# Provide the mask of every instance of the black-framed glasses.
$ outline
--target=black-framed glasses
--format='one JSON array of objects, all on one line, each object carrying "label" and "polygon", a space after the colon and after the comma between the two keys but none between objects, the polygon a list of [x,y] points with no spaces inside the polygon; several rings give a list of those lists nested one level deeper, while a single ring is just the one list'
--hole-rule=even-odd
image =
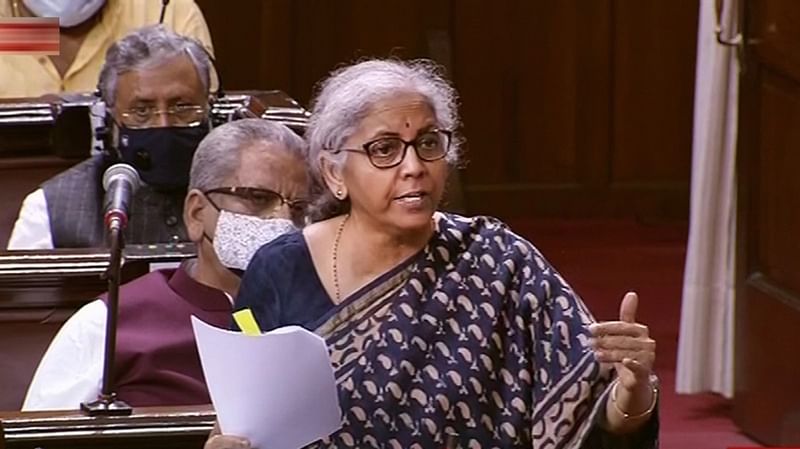
[{"label": "black-framed glasses", "polygon": [[305,199],[289,199],[277,192],[267,189],[252,187],[220,187],[203,191],[203,193],[217,210],[222,210],[208,195],[211,194],[220,194],[232,196],[244,200],[248,209],[248,214],[264,218],[268,218],[273,215],[275,211],[284,205],[288,205],[293,221],[298,220],[302,223],[309,202]]},{"label": "black-framed glasses", "polygon": [[169,126],[196,126],[205,120],[207,115],[207,107],[198,105],[180,103],[166,107],[165,109],[158,109],[152,105],[138,105],[120,113],[122,124],[130,128],[143,128],[157,126],[159,115],[167,115]]},{"label": "black-framed glasses", "polygon": [[419,134],[413,141],[406,141],[398,137],[383,137],[369,141],[362,145],[361,149],[350,149],[346,148],[331,150],[335,155],[343,151],[365,153],[374,167],[381,169],[388,169],[398,165],[404,160],[408,147],[413,147],[420,160],[431,162],[444,158],[449,150],[452,132],[447,130],[433,129]]}]

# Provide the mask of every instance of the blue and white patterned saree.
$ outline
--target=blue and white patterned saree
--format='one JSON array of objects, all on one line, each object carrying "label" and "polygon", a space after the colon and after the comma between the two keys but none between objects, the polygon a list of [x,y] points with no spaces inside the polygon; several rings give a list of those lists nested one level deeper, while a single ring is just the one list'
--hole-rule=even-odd
[{"label": "blue and white patterned saree", "polygon": [[[340,393],[344,424],[340,431],[314,446],[344,448],[443,448],[446,435],[455,435],[460,448],[544,448],[618,447],[598,426],[612,373],[596,362],[589,346],[587,325],[594,321],[586,306],[533,246],[497,220],[485,217],[466,218],[437,212],[434,235],[424,250],[345,300],[316,330],[329,344]],[[632,446],[649,448],[656,446],[657,416]]]}]

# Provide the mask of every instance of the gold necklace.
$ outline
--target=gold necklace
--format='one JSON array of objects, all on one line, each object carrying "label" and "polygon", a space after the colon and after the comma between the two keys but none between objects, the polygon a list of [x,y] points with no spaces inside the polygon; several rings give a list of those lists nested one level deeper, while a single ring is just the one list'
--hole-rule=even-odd
[{"label": "gold necklace", "polygon": [[339,245],[345,224],[349,218],[349,214],[347,214],[338,226],[337,232],[333,243],[332,260],[332,265],[335,299],[337,305],[340,301],[340,289],[338,271],[338,259]]}]

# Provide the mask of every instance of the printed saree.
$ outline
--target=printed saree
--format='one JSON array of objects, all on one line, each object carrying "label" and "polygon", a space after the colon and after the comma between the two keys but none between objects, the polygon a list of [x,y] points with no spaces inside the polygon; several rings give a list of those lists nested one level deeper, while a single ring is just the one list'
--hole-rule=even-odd
[{"label": "printed saree", "polygon": [[[331,448],[443,448],[447,435],[454,435],[459,448],[545,448],[624,447],[603,436],[597,424],[605,404],[612,372],[596,362],[589,347],[587,326],[594,320],[585,305],[533,246],[497,220],[485,217],[466,218],[437,212],[434,236],[421,252],[346,299],[326,317],[316,331],[329,342],[343,413],[343,429],[313,446]],[[654,421],[632,447],[656,447],[657,416]]]}]

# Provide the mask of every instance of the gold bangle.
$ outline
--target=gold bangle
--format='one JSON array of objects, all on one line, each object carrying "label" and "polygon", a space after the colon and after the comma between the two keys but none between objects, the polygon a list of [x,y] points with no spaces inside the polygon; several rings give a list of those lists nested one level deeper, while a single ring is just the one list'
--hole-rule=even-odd
[{"label": "gold bangle", "polygon": [[656,384],[651,381],[650,383],[652,390],[651,402],[649,406],[645,411],[635,415],[632,415],[622,410],[617,403],[617,390],[620,383],[618,379],[615,379],[611,392],[611,398],[614,408],[622,415],[625,420],[642,418],[652,413],[656,406],[658,398],[659,390]]}]

